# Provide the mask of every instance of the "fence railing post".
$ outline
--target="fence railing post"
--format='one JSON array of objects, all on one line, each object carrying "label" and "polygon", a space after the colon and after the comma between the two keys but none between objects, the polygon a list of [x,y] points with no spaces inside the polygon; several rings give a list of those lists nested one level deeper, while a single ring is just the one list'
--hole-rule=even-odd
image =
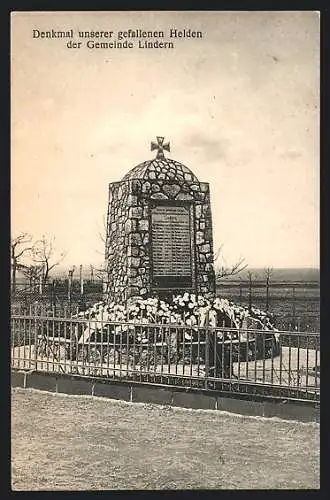
[{"label": "fence railing post", "polygon": [[208,387],[209,367],[209,361],[210,363],[209,356],[209,348],[210,344],[209,331],[209,316],[208,313],[205,319],[205,389],[209,388]]},{"label": "fence railing post", "polygon": [[[34,358],[35,370],[37,370],[37,366],[38,350],[38,330],[37,321],[36,308],[35,306],[33,311],[34,319],[34,331],[35,333],[34,338],[35,336],[34,343]],[[30,311],[32,312],[32,307]]]}]

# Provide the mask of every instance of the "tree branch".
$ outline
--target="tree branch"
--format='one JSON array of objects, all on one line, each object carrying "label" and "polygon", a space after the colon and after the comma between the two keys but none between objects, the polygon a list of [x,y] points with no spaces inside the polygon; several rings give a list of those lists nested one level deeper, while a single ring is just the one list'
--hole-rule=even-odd
[{"label": "tree branch", "polygon": [[44,273],[43,280],[45,284],[47,280],[50,272],[50,271],[60,264],[65,257],[67,253],[63,251],[59,259],[52,263],[51,262],[54,250],[54,246],[53,243],[55,239],[54,237],[48,241],[44,235],[41,239],[36,241],[33,247],[32,254],[33,252],[33,261],[39,266],[43,269]]},{"label": "tree branch", "polygon": [[[240,273],[245,270],[248,266],[244,258],[240,258],[237,262],[230,266],[229,267],[223,255],[223,245],[222,243],[216,252],[214,259],[215,267],[215,276],[217,280],[226,277],[236,275]],[[222,257],[223,265],[217,265],[217,261]]]}]

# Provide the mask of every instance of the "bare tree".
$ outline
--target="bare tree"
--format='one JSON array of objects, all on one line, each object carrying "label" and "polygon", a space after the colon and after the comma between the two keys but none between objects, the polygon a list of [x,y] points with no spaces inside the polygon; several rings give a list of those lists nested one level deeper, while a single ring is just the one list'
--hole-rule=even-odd
[{"label": "bare tree", "polygon": [[62,252],[59,258],[54,260],[54,248],[55,236],[48,240],[43,234],[41,239],[35,242],[32,249],[33,261],[36,265],[41,267],[43,275],[42,278],[43,285],[47,282],[50,272],[56,267],[57,267],[64,258],[66,254]]},{"label": "bare tree", "polygon": [[95,276],[97,280],[101,280],[104,283],[106,283],[107,277],[107,265],[106,261],[107,257],[107,219],[105,214],[103,214],[102,219],[102,227],[101,231],[98,231],[98,235],[100,240],[103,244],[104,248],[102,252],[95,250],[100,255],[102,255],[104,260],[103,263],[98,266],[91,266],[92,271],[90,276]]},{"label": "bare tree", "polygon": [[32,251],[32,236],[28,233],[22,232],[16,236],[12,238],[11,243],[11,256],[12,278],[12,293],[15,294],[16,290],[16,278],[17,270],[25,267],[21,262],[23,255],[28,253]]},{"label": "bare tree", "polygon": [[264,273],[266,281],[266,303],[265,308],[267,313],[269,309],[269,292],[270,282],[273,272],[273,268],[272,268],[269,267],[264,270]]},{"label": "bare tree", "polygon": [[97,267],[94,268],[96,278],[103,281],[104,283],[107,279],[107,270],[105,265],[103,266],[95,268]]},{"label": "bare tree", "polygon": [[[103,214],[102,219],[102,229],[98,231],[98,237],[100,241],[103,245],[103,251],[97,250],[94,251],[99,255],[102,255],[103,259],[104,260],[105,260],[107,252],[107,225],[106,218],[105,214]],[[97,278],[98,277],[97,272],[101,272],[105,270],[105,264],[103,264],[98,268],[94,265],[95,266],[90,265],[91,269],[91,277],[93,277],[94,275],[94,271],[96,271],[95,275]]]},{"label": "bare tree", "polygon": [[106,245],[106,241],[107,227],[107,223],[105,214],[103,214],[102,219],[102,230],[98,232],[99,237],[103,244]]},{"label": "bare tree", "polygon": [[40,265],[29,264],[31,265],[26,265],[22,270],[24,276],[28,278],[29,282],[30,290],[32,290],[36,285],[41,276],[43,271],[43,267]]},{"label": "bare tree", "polygon": [[237,275],[243,271],[249,266],[245,263],[245,259],[241,257],[239,260],[232,265],[228,265],[223,255],[223,244],[221,244],[214,256],[215,274],[216,280],[229,276]]}]

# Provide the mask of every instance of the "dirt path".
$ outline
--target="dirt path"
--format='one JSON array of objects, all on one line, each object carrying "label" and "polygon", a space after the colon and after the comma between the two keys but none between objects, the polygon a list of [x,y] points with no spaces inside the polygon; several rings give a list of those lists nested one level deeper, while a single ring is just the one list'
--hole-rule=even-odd
[{"label": "dirt path", "polygon": [[14,490],[88,490],[121,489],[282,489],[319,488],[319,425],[315,423],[308,424],[256,417],[245,417],[216,411],[180,409],[110,400],[88,396],[71,396],[17,388],[12,390],[12,486]]}]

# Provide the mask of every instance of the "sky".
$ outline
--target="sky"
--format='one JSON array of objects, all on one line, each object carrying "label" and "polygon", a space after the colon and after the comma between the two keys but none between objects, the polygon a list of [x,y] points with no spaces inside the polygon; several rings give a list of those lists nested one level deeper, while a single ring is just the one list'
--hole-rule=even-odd
[{"label": "sky", "polygon": [[[120,180],[131,168],[155,155],[150,149],[150,142],[163,135],[171,143],[171,152],[165,154],[190,168],[201,181],[210,183],[214,246],[215,250],[222,244],[225,261],[230,265],[242,257],[250,267],[319,267],[319,16],[317,12],[206,12],[17,12],[12,15],[11,44],[11,114],[12,118],[11,215],[12,233],[30,232],[36,240],[43,235],[55,239],[55,253],[67,252],[63,265],[98,263],[102,261],[104,245],[99,235],[107,209],[109,183]],[[80,49],[66,48],[68,39],[32,38],[33,30],[101,30],[114,31],[114,40],[120,30],[136,29],[165,31],[165,40],[174,42],[173,49],[88,49],[85,38]],[[167,38],[170,28],[202,31],[202,38]]]}]

